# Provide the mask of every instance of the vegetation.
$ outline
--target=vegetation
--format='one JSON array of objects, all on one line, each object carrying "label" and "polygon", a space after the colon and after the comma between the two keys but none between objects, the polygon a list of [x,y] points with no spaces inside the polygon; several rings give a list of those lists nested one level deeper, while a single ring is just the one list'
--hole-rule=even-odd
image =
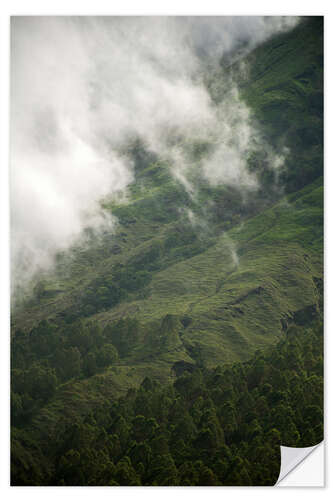
[{"label": "vegetation", "polygon": [[322,175],[323,165],[323,17],[312,17],[304,20],[290,33],[277,36],[265,43],[249,56],[250,78],[243,86],[244,96],[251,106],[264,128],[271,144],[278,149],[284,147],[289,150],[283,171],[279,179],[287,192],[298,190]]},{"label": "vegetation", "polygon": [[[85,415],[64,423],[57,427],[38,448],[22,425],[12,431],[12,476],[14,484],[55,485],[271,485],[276,482],[280,468],[280,444],[287,446],[309,446],[322,440],[322,409],[323,387],[322,326],[319,320],[313,320],[308,329],[296,324],[287,329],[285,338],[266,352],[258,351],[248,362],[209,369],[202,365],[188,365],[181,363],[174,367],[178,374],[173,384],[164,386],[146,377],[138,389],[131,388],[125,396],[116,401],[104,400],[102,405]],[[13,396],[13,419],[20,419],[15,413],[25,392]],[[28,381],[26,386],[17,388],[34,396],[33,388]]]},{"label": "vegetation", "polygon": [[[248,77],[243,79],[238,62],[224,69],[239,81],[242,95],[253,111],[253,119],[261,123],[265,138],[276,152],[288,148],[287,160],[277,180],[265,152],[259,151],[248,158],[248,168],[257,173],[262,187],[255,193],[224,185],[213,187],[198,176],[196,197],[192,197],[170,174],[169,166],[146,150],[138,140],[129,145],[137,175],[126,202],[105,198],[102,205],[118,218],[117,232],[98,237],[88,230],[83,244],[77,244],[68,253],[58,255],[56,269],[32,284],[32,290],[13,308],[11,354],[12,485],[274,485],[280,469],[280,446],[312,446],[322,439],[323,356],[322,335],[323,278],[322,77],[322,18],[304,19],[293,31],[274,37],[247,56]],[[220,100],[219,71],[206,81],[214,99]],[[205,144],[193,146],[194,159],[205,153]]]}]

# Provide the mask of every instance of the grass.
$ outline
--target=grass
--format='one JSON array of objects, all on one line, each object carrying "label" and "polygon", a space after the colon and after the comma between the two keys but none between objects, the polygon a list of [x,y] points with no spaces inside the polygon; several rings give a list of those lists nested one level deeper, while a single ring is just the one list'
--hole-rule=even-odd
[{"label": "grass", "polygon": [[[45,277],[46,295],[39,300],[30,299],[13,313],[13,330],[20,328],[27,332],[42,319],[61,322],[68,311],[76,312],[88,288],[92,288],[97,278],[113,285],[118,270],[134,269],[145,270],[150,279],[142,288],[128,292],[114,307],[105,307],[87,319],[97,321],[103,327],[121,318],[135,318],[139,321],[140,335],[127,356],[119,360],[114,367],[87,379],[70,381],[59,388],[55,397],[41,410],[31,423],[37,433],[56,434],[59,421],[84,414],[107,399],[119,397],[131,387],[136,386],[148,375],[162,383],[174,378],[173,365],[176,361],[202,362],[210,366],[248,359],[256,350],[275,343],[283,334],[286,323],[310,307],[319,308],[317,284],[322,277],[323,227],[323,196],[320,146],[312,141],[320,132],[321,120],[317,122],[320,105],[315,101],[320,88],[320,20],[302,24],[293,31],[270,40],[248,57],[251,68],[250,80],[241,82],[243,96],[250,105],[257,120],[264,124],[267,134],[277,147],[280,139],[295,144],[291,157],[293,161],[287,176],[287,194],[273,206],[262,202],[253,213],[242,213],[242,198],[236,190],[202,185],[195,200],[190,199],[183,188],[170,176],[168,166],[156,160],[141,164],[127,201],[103,200],[104,207],[119,219],[114,234],[107,233],[77,246],[69,253],[59,257],[57,272]],[[196,226],[189,225],[185,209],[191,209],[202,223]],[[305,126],[310,132],[309,146],[302,149],[300,135]],[[215,204],[207,216],[208,204],[213,200]]]},{"label": "grass", "polygon": [[[169,374],[173,363],[181,359],[189,360],[196,350],[209,365],[247,359],[256,349],[275,342],[282,334],[281,321],[292,317],[293,313],[317,302],[317,290],[313,278],[322,275],[322,192],[318,182],[297,195],[286,197],[273,207],[220,235],[208,249],[190,258],[185,259],[152,273],[152,280],[140,294],[142,298],[134,295],[112,308],[96,314],[93,318],[103,326],[122,317],[136,317],[143,328],[145,344],[133,347],[133,352],[127,361],[129,365],[135,361],[135,371],[142,360],[148,370],[161,360],[169,364]],[[158,337],[163,319],[168,314],[174,315],[179,320],[186,316],[192,321],[186,329],[178,320],[176,335],[162,346],[157,342],[150,342],[149,337]],[[65,294],[49,301],[45,298],[43,311],[36,307],[40,319],[42,313],[48,318],[49,312],[56,313],[55,302],[60,307],[68,304],[70,290]],[[152,241],[148,240],[128,254],[133,259],[151,247]],[[156,238],[163,240],[163,228]],[[107,268],[108,258],[103,263],[103,269]]]}]

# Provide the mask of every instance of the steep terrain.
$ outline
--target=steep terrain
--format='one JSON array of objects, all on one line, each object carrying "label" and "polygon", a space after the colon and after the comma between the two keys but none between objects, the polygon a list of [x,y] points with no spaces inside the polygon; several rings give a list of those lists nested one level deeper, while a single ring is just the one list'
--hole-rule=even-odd
[{"label": "steep terrain", "polygon": [[[241,62],[249,71],[240,71],[240,61],[227,67],[222,59],[221,66],[206,82],[217,103],[224,88],[219,88],[219,72],[229,72],[239,83],[242,97],[249,105],[267,140],[276,151],[283,148],[286,153],[286,162],[277,180],[263,158],[255,157],[248,164],[259,176],[261,187],[256,192],[228,186],[212,187],[199,177],[194,198],[170,173],[169,166],[145,150],[144,145],[135,141],[131,144],[136,176],[127,200],[107,199],[101,203],[117,218],[117,231],[96,236],[87,232],[84,243],[77,244],[69,253],[57,255],[56,270],[35,283],[33,292],[18,303],[12,315],[13,423],[31,435],[29,439],[21,434],[17,442],[16,452],[23,464],[25,446],[38,456],[35,446],[21,444],[30,439],[43,448],[56,429],[65,429],[68,423],[139,386],[146,376],[161,384],[173,382],[186,371],[213,369],[217,366],[254,359],[255,353],[278,343],[294,323],[311,329],[322,313],[323,244],[322,119],[322,18],[311,18],[300,23],[292,32],[275,37],[256,49]],[[204,154],[205,144],[196,146],[195,155]]]}]

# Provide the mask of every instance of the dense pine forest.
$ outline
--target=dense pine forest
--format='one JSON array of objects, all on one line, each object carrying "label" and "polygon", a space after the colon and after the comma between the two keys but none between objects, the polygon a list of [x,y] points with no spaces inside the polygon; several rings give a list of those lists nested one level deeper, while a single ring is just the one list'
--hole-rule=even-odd
[{"label": "dense pine forest", "polygon": [[[106,196],[100,203],[117,221],[116,230],[96,235],[87,228],[83,241],[56,255],[54,268],[36,276],[28,289],[17,289],[11,319],[11,485],[183,485],[274,485],[280,472],[280,445],[299,447],[313,446],[323,439],[323,21],[322,17],[302,18],[293,29],[273,36],[242,57],[221,57],[217,67],[207,66],[203,81],[217,107],[235,80],[241,100],[250,108],[253,121],[262,132],[258,146],[247,156],[247,171],[258,179],[259,188],[209,183],[200,173],[200,161],[212,147],[207,141],[190,141],[184,146],[194,165],[189,178],[196,188],[195,197],[171,172],[169,163],[149,150],[141,139],[131,137],[125,149],[133,160],[135,177],[125,201]],[[270,158],[283,152],[285,159],[277,174]]]}]

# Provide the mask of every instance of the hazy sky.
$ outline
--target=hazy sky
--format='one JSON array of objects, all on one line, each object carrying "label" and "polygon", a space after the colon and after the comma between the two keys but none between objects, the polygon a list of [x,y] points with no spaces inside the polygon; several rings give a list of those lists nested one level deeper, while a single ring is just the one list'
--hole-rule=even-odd
[{"label": "hazy sky", "polygon": [[124,155],[122,146],[132,137],[140,137],[148,148],[169,161],[174,174],[191,189],[187,179],[189,160],[180,146],[170,146],[170,136],[186,139],[210,139],[217,145],[202,165],[202,170],[210,182],[255,183],[245,171],[244,154],[258,130],[253,130],[245,104],[241,103],[236,86],[226,86],[226,97],[218,108],[213,105],[201,78],[203,63],[209,61],[217,63],[221,56],[236,49],[249,50],[276,32],[289,28],[297,22],[296,18],[269,17],[177,17],[119,17],[97,18],[63,17],[14,17],[11,26],[11,143],[10,150],[12,251],[12,275],[25,273],[30,276],[33,271],[49,265],[55,252],[71,245],[87,226],[99,227],[106,224],[112,227],[112,219],[106,218],[99,206],[99,200],[108,193],[126,193],[126,187],[134,180],[130,156]]}]

